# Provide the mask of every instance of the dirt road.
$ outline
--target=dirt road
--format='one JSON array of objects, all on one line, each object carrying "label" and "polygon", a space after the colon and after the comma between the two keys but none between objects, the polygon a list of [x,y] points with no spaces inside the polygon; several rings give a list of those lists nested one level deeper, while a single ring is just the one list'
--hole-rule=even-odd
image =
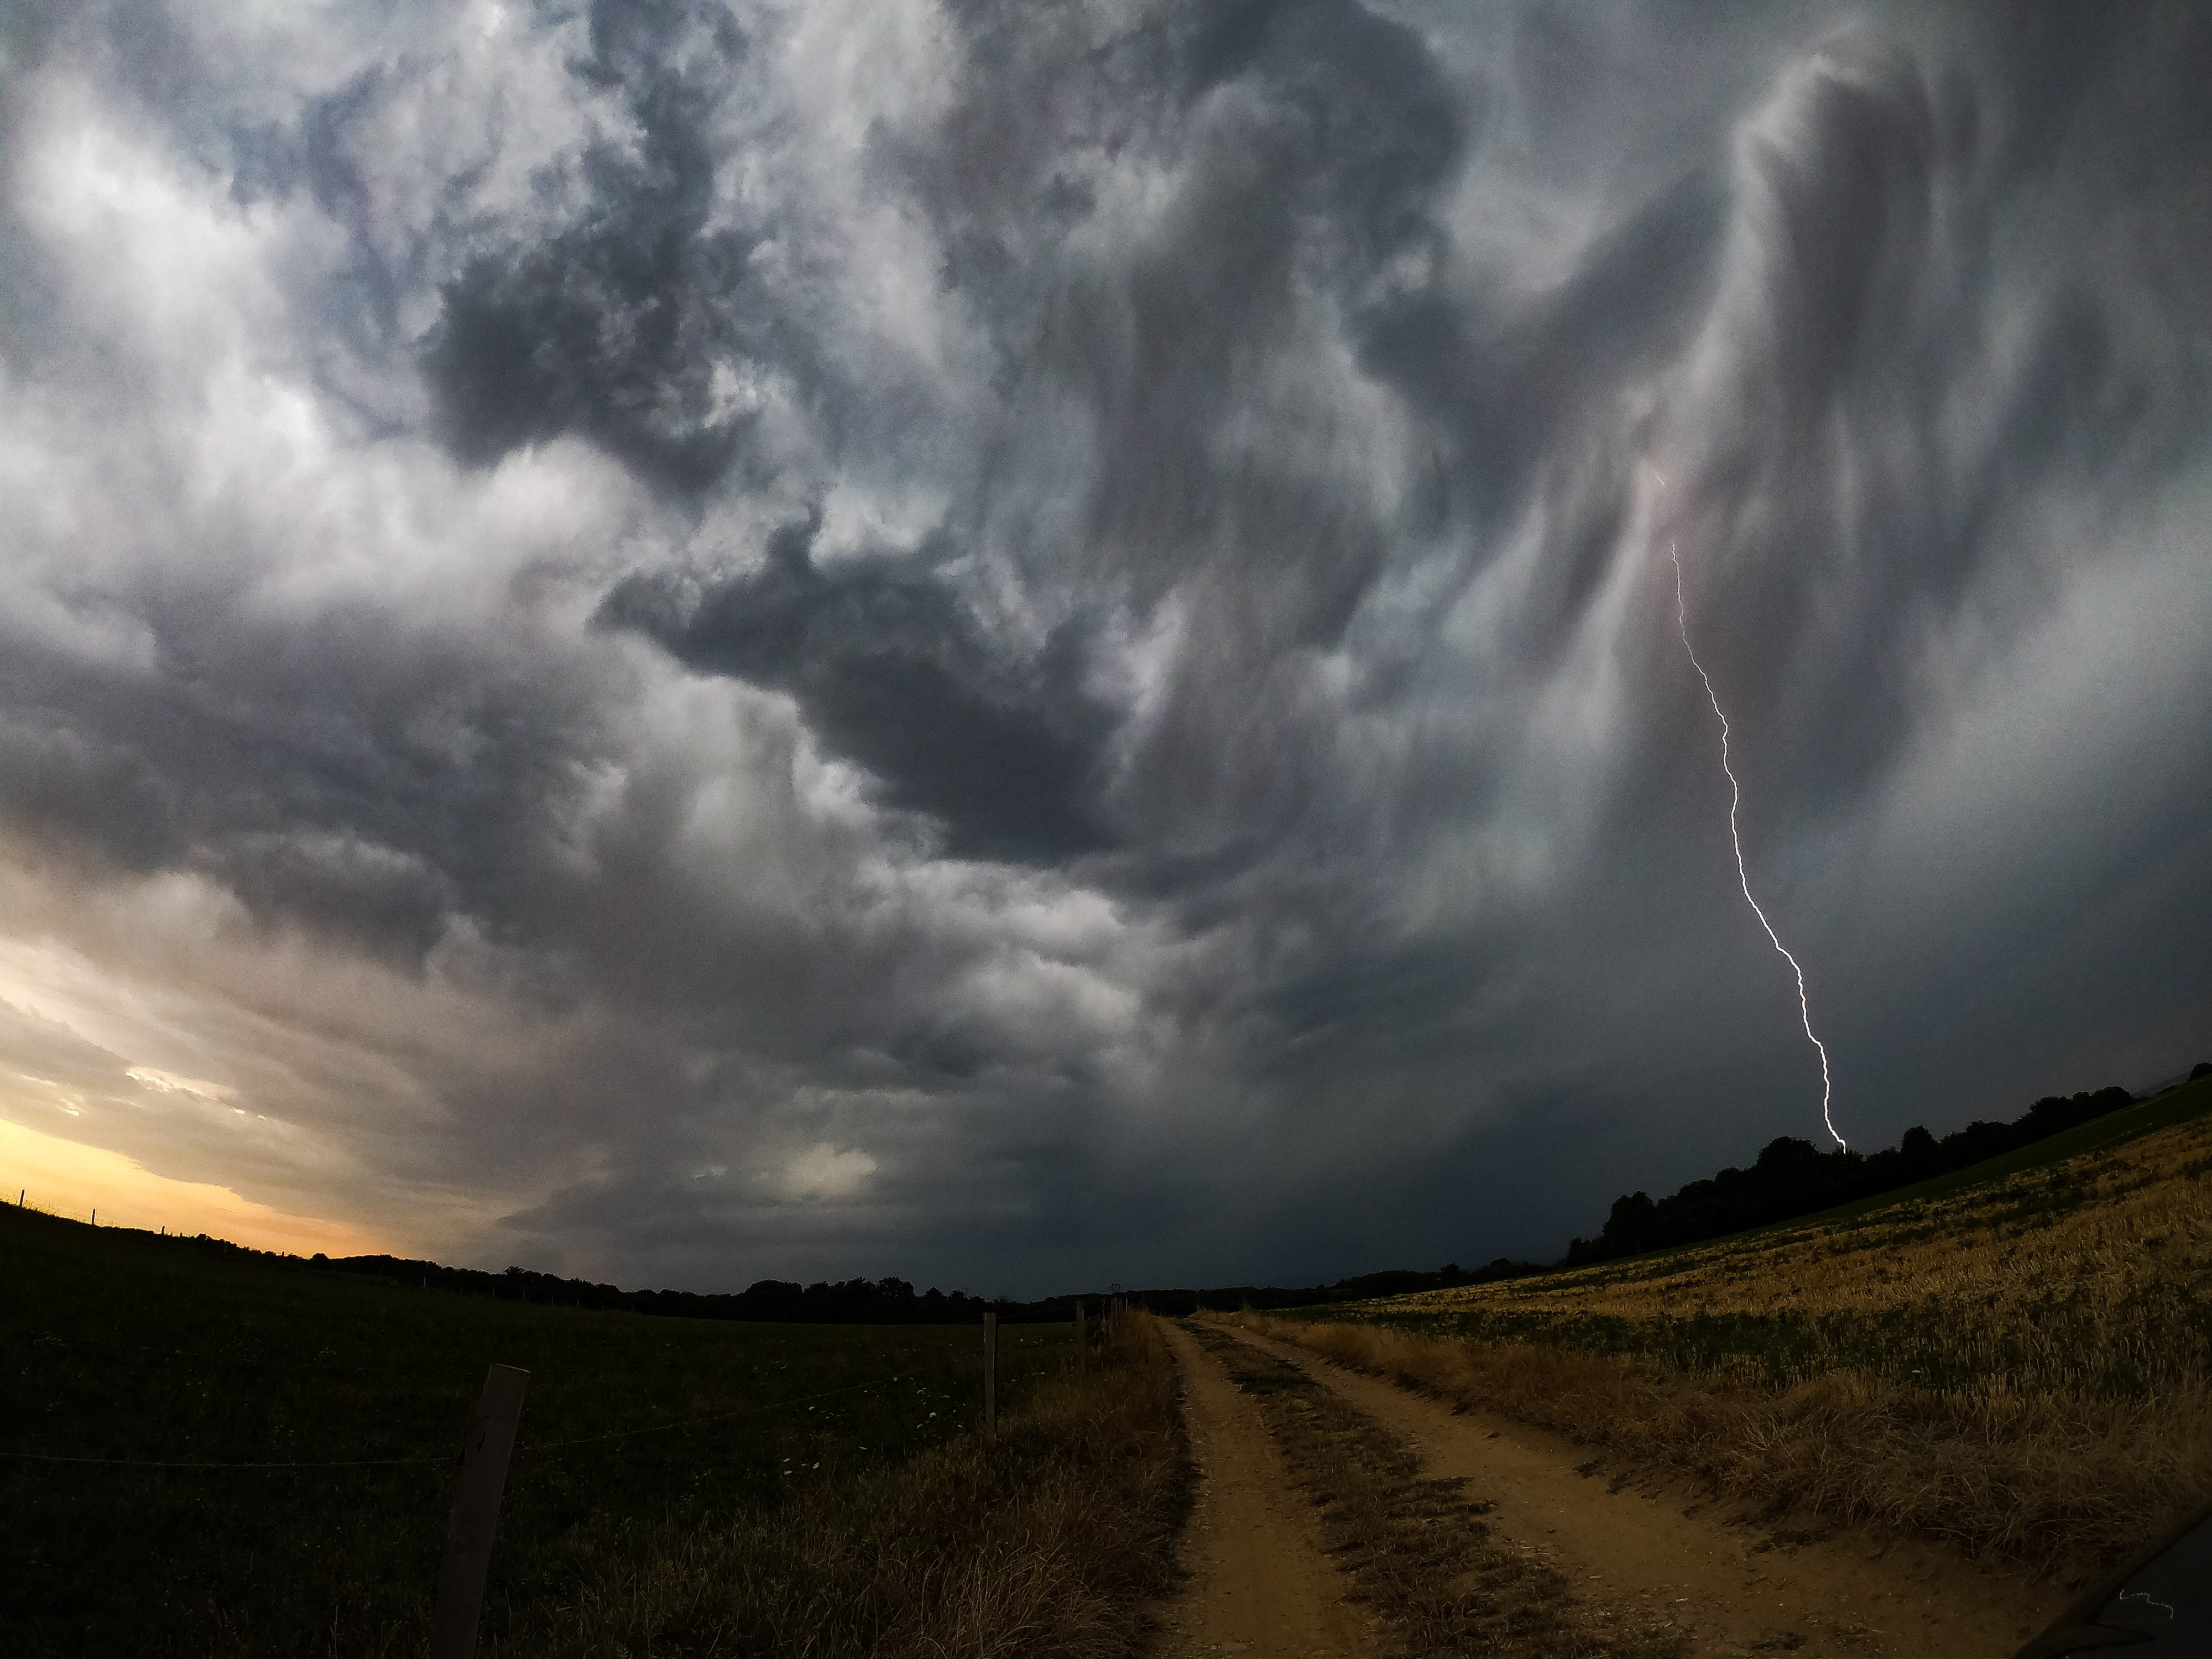
[{"label": "dirt road", "polygon": [[[1448,1407],[1329,1363],[1291,1345],[1271,1343],[1219,1322],[1214,1326],[1291,1364],[1413,1445],[1432,1474],[1468,1478],[1468,1488],[1495,1503],[1488,1524],[1569,1577],[1595,1618],[1664,1618],[1689,1638],[1692,1653],[1730,1656],[1789,1653],[1801,1659],[2007,1656],[2057,1612],[2065,1593],[1978,1571],[1947,1550],[1835,1533],[1779,1536],[1681,1488],[1632,1489],[1597,1475],[1585,1452],[1556,1436],[1474,1412],[1455,1415]],[[1226,1462],[1243,1421],[1225,1410],[1208,1428],[1215,1458]],[[1192,1379],[1220,1375],[1180,1333],[1176,1352]],[[1254,1651],[1309,1651],[1260,1643]],[[1273,1500],[1280,1507],[1299,1501],[1287,1491]]]},{"label": "dirt road", "polygon": [[1188,1428],[1201,1479],[1196,1507],[1185,1536],[1186,1589],[1164,1612],[1168,1653],[1178,1659],[1239,1654],[1361,1659],[1373,1652],[1364,1618],[1344,1601],[1345,1584],[1338,1571],[1321,1553],[1311,1505],[1292,1486],[1254,1406],[1187,1332],[1170,1323],[1164,1328],[1183,1378]]}]

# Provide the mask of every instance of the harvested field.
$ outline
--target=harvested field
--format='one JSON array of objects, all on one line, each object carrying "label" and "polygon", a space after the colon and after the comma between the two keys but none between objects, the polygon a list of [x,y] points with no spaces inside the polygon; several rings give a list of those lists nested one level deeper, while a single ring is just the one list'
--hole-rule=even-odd
[{"label": "harvested field", "polygon": [[1974,1556],[2073,1579],[2142,1542],[2212,1493],[2212,1085],[2197,1085],[2160,1103],[2178,1122],[2001,1179],[1868,1212],[1581,1270],[1343,1307],[1310,1320],[1263,1321],[1263,1327],[1346,1363],[1571,1434],[1588,1444],[1683,1468],[1731,1497],[1951,1540]]}]

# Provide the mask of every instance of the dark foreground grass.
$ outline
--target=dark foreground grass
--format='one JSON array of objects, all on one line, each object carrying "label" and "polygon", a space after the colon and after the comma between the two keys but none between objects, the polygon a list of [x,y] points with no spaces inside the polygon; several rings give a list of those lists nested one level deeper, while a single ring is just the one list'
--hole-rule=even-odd
[{"label": "dark foreground grass", "polygon": [[1539,1559],[1500,1545],[1481,1517],[1490,1505],[1468,1498],[1462,1480],[1422,1477],[1416,1455],[1401,1439],[1292,1364],[1202,1324],[1193,1328],[1241,1389],[1254,1397],[1293,1480],[1317,1505],[1326,1547],[1352,1583],[1352,1595],[1377,1613],[1390,1650],[1407,1656],[1544,1656],[1546,1659],[1677,1659],[1687,1650],[1686,1638],[1671,1630],[1611,1622],[1612,1614],[1582,1604],[1561,1575]]},{"label": "dark foreground grass", "polygon": [[972,1434],[839,1487],[817,1486],[777,1509],[744,1511],[707,1527],[653,1526],[604,1532],[577,1549],[575,1590],[532,1607],[492,1652],[559,1659],[603,1655],[803,1655],[811,1659],[946,1659],[1018,1655],[1036,1659],[1121,1659],[1147,1649],[1152,1625],[1146,1606],[1173,1588],[1173,1543],[1188,1508],[1191,1477],[1165,1344],[1150,1318],[1133,1314],[1119,1320],[1090,1371],[1040,1380],[993,1443]]},{"label": "dark foreground grass", "polygon": [[[889,1478],[959,1453],[981,1405],[980,1332],[966,1328],[768,1326],[660,1319],[468,1298],[216,1255],[194,1245],[0,1208],[0,1650],[13,1655],[378,1655],[421,1651],[451,1495],[452,1463],[489,1364],[514,1364],[532,1373],[493,1565],[483,1631],[492,1650],[551,1652],[562,1621],[599,1618],[654,1584],[680,1540],[769,1537],[774,1517],[851,1515],[856,1540]],[[1090,1410],[1051,1387],[1073,1352],[1067,1327],[1008,1327],[1000,1335],[1002,1412]],[[712,1637],[672,1636],[631,1652],[722,1652]],[[1133,1419],[1109,1411],[1111,1372],[1092,1378],[1091,1404],[1121,1432]],[[1004,1504],[1028,1476],[1001,1462],[995,1486],[975,1495]],[[842,1650],[749,1635],[747,1652]]]}]

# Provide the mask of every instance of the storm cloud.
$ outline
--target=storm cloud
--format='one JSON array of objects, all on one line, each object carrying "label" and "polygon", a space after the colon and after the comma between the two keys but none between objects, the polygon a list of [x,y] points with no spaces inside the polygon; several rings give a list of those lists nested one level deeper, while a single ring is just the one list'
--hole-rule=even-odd
[{"label": "storm cloud", "polygon": [[1789,979],[1738,890],[1712,712],[1678,634],[1676,605],[1730,718],[1750,879],[1802,962],[1854,1143],[2185,1069],[2210,1043],[2212,434],[2210,22],[2198,7],[1227,4],[413,3],[336,17],[112,0],[15,10],[0,52],[0,1115],[430,1253],[703,1288],[867,1272],[990,1291],[1279,1278],[1556,1249],[1625,1188],[1660,1189],[1819,1125],[1820,1078]]},{"label": "storm cloud", "polygon": [[884,805],[933,816],[945,827],[944,852],[953,857],[1048,864],[1111,844],[1092,812],[1091,776],[1114,720],[1082,685],[1083,653],[1076,634],[1066,624],[1052,634],[1034,664],[1008,661],[945,588],[890,561],[853,562],[834,577],[817,569],[809,557],[819,517],[770,533],[763,568],[697,591],[663,574],[632,576],[614,587],[599,615],[607,625],[632,628],[658,641],[686,666],[792,693],[825,750],[860,765],[882,783]]}]

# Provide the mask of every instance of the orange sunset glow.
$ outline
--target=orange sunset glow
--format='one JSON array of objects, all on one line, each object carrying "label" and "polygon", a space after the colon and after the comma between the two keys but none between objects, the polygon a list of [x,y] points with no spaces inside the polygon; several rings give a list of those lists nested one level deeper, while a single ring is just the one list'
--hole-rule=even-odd
[{"label": "orange sunset glow", "polygon": [[209,1233],[253,1248],[307,1255],[319,1251],[334,1256],[387,1251],[388,1243],[356,1226],[284,1212],[249,1200],[220,1185],[175,1180],[154,1173],[125,1157],[0,1121],[0,1170],[11,1198],[52,1213],[89,1219],[96,1210],[100,1224],[186,1234]]}]

